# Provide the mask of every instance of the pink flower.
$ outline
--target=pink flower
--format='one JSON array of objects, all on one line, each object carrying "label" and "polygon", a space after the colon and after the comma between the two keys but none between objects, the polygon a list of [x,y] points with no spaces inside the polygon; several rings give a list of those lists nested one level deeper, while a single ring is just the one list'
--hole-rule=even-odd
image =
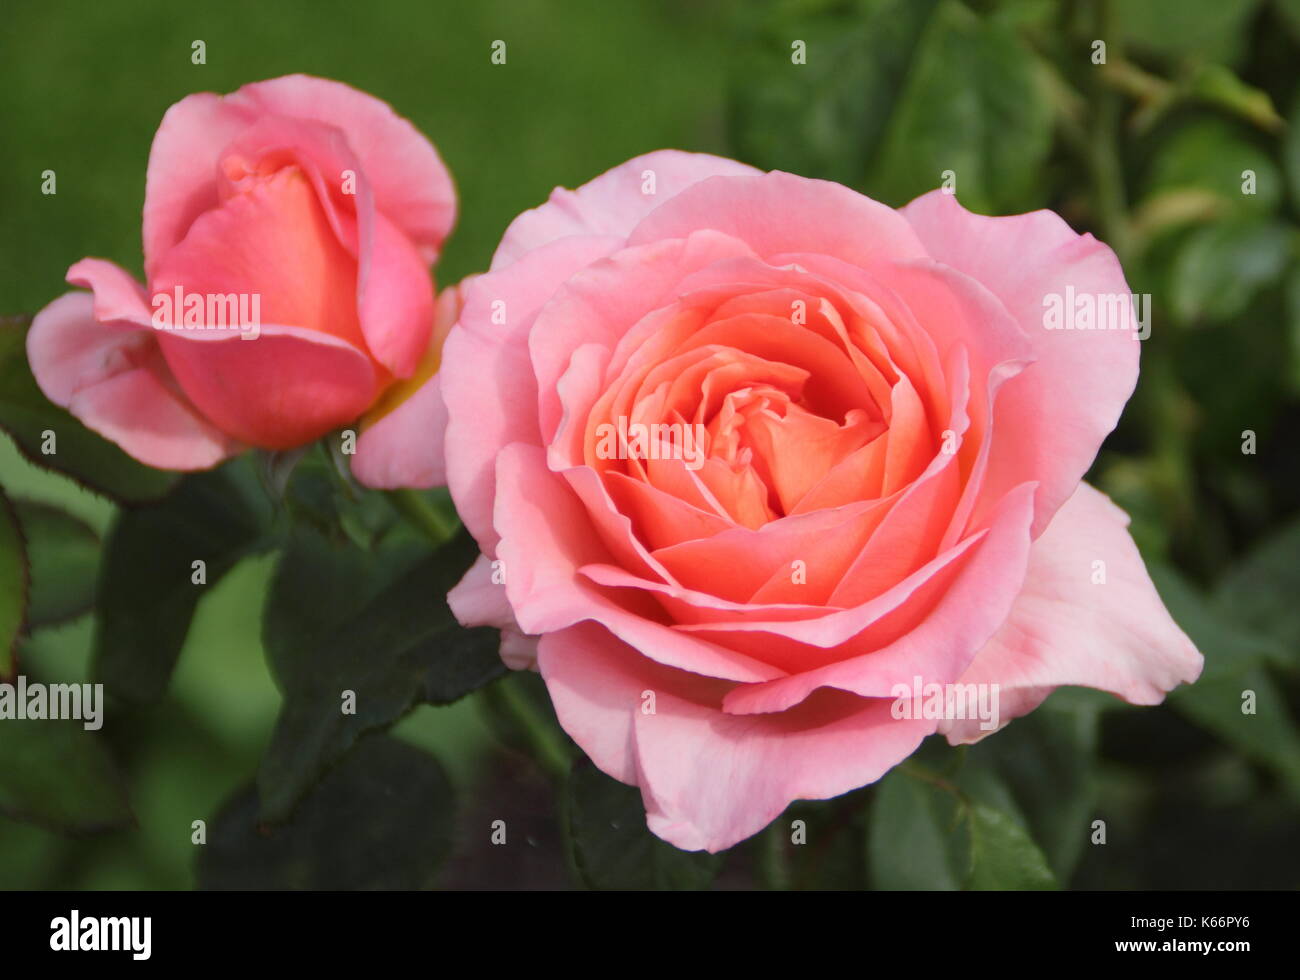
[{"label": "pink flower", "polygon": [[208,468],[249,446],[280,450],[306,443],[361,416],[396,380],[414,375],[430,344],[434,299],[429,270],[455,219],[455,195],[449,174],[431,144],[385,103],[337,82],[296,75],[248,85],[229,96],[194,94],[169,108],[152,143],[142,224],[146,290],[117,265],[87,258],[70,267],[67,280],[93,293],[71,292],[53,301],[35,318],[28,337],[28,356],[35,376],[45,395],[146,464],[179,471]]},{"label": "pink flower", "polygon": [[937,730],[957,744],[983,736],[986,720],[898,711],[913,685],[998,685],[1001,723],[1033,709],[1058,685],[1090,685],[1143,705],[1199,675],[1201,657],[1159,601],[1119,509],[1081,479],[1136,384],[1139,351],[1128,302],[1112,329],[1061,329],[1044,318],[1054,296],[1124,297],[1130,293],[1113,252],[1046,211],[1010,217],[978,217],[937,191],[897,212],[837,184],[752,169],[725,159],[668,151],[637,158],[516,218],[486,274],[466,285],[462,315],[446,341],[440,377],[448,484],[465,523],[485,553],[449,598],[463,623],[502,625],[507,661],[540,668],[562,725],[605,773],[640,788],[652,831],[683,849],[721,850],[760,830],[795,799],[829,798],[876,780]]}]

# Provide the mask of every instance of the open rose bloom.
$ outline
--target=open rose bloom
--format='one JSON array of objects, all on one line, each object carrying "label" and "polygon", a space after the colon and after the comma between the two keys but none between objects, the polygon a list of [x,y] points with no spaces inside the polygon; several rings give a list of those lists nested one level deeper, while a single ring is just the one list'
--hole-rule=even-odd
[{"label": "open rose bloom", "polygon": [[[143,220],[145,288],[111,262],[84,258],[68,271],[69,282],[93,291],[67,293],[37,315],[27,339],[32,373],[48,397],[145,464],[171,470],[205,469],[250,446],[279,450],[301,445],[359,417],[400,380],[428,374],[435,302],[429,270],[455,218],[455,195],[448,172],[430,143],[385,103],[340,83],[304,76],[290,76],[245,86],[231,95],[193,94],[168,109],[155,137],[149,159]],[[392,466],[390,447],[363,434],[357,462],[382,478]]]},{"label": "open rose bloom", "polygon": [[1058,685],[1087,685],[1145,705],[1199,674],[1202,658],[1165,611],[1126,528],[1127,516],[1081,480],[1136,384],[1140,346],[1132,329],[1050,330],[1043,322],[1047,296],[1129,294],[1114,253],[1049,212],[981,218],[938,191],[895,212],[842,186],[687,153],[663,152],[636,159],[515,219],[487,272],[463,287],[464,308],[443,349],[438,416],[446,409],[445,473],[459,511],[484,554],[449,598],[463,623],[500,625],[507,661],[541,670],[563,727],[607,774],[640,787],[652,831],[683,849],[721,850],[760,830],[796,798],[829,798],[876,780],[936,731],[958,744],[987,734],[976,719],[895,716],[899,685],[997,684],[1001,723],[1033,709]]}]

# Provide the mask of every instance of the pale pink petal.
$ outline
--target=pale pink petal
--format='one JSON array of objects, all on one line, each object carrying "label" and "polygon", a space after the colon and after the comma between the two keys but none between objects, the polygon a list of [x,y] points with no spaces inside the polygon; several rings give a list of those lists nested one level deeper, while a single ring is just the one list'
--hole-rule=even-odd
[{"label": "pale pink petal", "polygon": [[688,187],[706,178],[719,175],[753,175],[761,172],[731,159],[674,150],[661,150],[633,158],[572,191],[557,187],[545,203],[518,216],[507,229],[492,261],[492,270],[504,267],[540,246],[564,237],[597,235],[625,238],[645,215]]},{"label": "pale pink petal", "polygon": [[532,669],[537,663],[538,638],[524,634],[519,628],[505,594],[504,584],[493,580],[501,566],[481,554],[458,584],[447,595],[448,604],[460,623],[467,627],[489,626],[501,630],[500,655],[504,663],[512,669]]},{"label": "pale pink petal", "polygon": [[154,137],[148,163],[143,220],[143,243],[146,277],[151,279],[155,265],[171,247],[182,239],[197,216],[219,205],[217,171],[222,150],[253,122],[255,115],[249,108],[235,105],[212,93],[198,93],[185,97],[167,110]]},{"label": "pale pink petal", "polygon": [[1133,324],[1129,287],[1113,251],[1087,234],[1079,236],[1056,214],[1046,210],[1008,217],[985,217],[965,211],[952,195],[936,190],[912,202],[901,211],[935,260],[959,270],[995,295],[1024,331],[1038,358],[999,393],[993,425],[996,436],[985,479],[985,507],[1023,480],[1039,480],[1033,534],[1038,535],[1069,496],[1091,464],[1103,439],[1114,427],[1137,381],[1139,345],[1134,331],[1122,329],[1048,329],[1043,318],[1051,296],[1121,297]]},{"label": "pale pink petal", "polygon": [[478,276],[463,286],[464,304],[459,321],[446,340],[440,372],[442,394],[448,413],[445,447],[449,488],[463,522],[487,554],[493,551],[497,538],[492,522],[496,453],[502,447],[516,440],[541,445],[537,419],[537,388],[528,349],[528,334],[538,310],[565,280],[595,260],[611,253],[619,244],[617,239],[573,237],[542,246],[508,268]]},{"label": "pale pink petal", "polygon": [[[1093,687],[1116,695],[1133,704],[1159,704],[1170,689],[1198,678],[1204,659],[1168,613],[1127,530],[1128,517],[1104,495],[1087,484],[1080,484],[1032,547],[1025,584],[1003,626],[977,655],[960,679],[963,684],[998,684],[1001,692],[1000,712],[1003,723],[1034,708],[1053,688],[1065,685]],[[975,721],[946,722],[949,740],[955,744],[974,741],[986,734]]]},{"label": "pale pink petal", "polygon": [[49,399],[72,413],[88,427],[112,441],[141,462],[160,469],[183,470],[207,469],[236,453],[243,447],[207,422],[179,391],[159,352],[155,336],[151,331],[115,328],[98,322],[93,313],[94,302],[89,294],[76,292],[59,297],[35,316],[27,337],[27,354],[36,381]]},{"label": "pale pink petal", "polygon": [[846,262],[865,265],[876,261],[925,258],[927,253],[910,226],[897,212],[839,184],[777,172],[755,176],[715,177],[698,182],[650,213],[630,232],[628,245],[639,245],[662,239],[683,237],[698,229],[713,229],[744,242],[763,258],[790,252],[813,252],[833,255]]},{"label": "pale pink petal", "polygon": [[543,440],[550,438],[558,424],[562,409],[556,388],[575,351],[589,342],[614,350],[629,328],[646,315],[676,298],[676,288],[685,276],[727,258],[753,256],[741,241],[704,230],[675,240],[654,242],[638,248],[621,250],[588,266],[566,281],[541,309],[527,338],[539,391],[539,417]]},{"label": "pale pink petal", "polygon": [[102,259],[86,258],[69,267],[66,278],[69,283],[92,291],[94,300],[94,317],[102,323],[112,323],[118,326],[132,326],[152,329],[152,308],[145,290],[129,273],[112,263]]},{"label": "pale pink petal", "polygon": [[377,489],[428,488],[445,485],[444,438],[448,413],[441,395],[440,377],[436,376],[390,412],[363,430],[359,436],[351,466],[353,474],[363,485]]},{"label": "pale pink petal", "polygon": [[683,850],[721,851],[760,831],[796,799],[827,799],[872,782],[908,756],[935,727],[934,721],[893,719],[888,699],[864,699],[828,691],[781,715],[738,717],[724,714],[717,707],[723,684],[651,662],[595,624],[584,624],[542,637],[538,661],[562,726],[602,770],[619,780],[640,786],[651,831]]}]

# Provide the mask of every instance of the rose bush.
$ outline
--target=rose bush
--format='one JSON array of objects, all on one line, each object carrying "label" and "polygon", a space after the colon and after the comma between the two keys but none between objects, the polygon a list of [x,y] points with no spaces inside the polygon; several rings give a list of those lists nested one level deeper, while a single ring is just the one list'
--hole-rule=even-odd
[{"label": "rose bush", "polygon": [[[455,195],[449,174],[432,145],[385,103],[338,82],[298,75],[247,85],[231,95],[194,94],[171,106],[161,122],[150,151],[143,216],[144,288],[119,267],[97,258],[72,265],[67,280],[94,293],[68,292],[36,316],[26,342],[32,370],[45,395],[141,461],[162,469],[202,470],[249,446],[273,449],[296,447],[359,417],[399,379],[415,376],[428,361],[434,302],[430,268],[455,220]],[[381,438],[371,437],[359,449],[358,468],[383,483],[395,459]],[[242,317],[234,318],[226,301],[243,300]]]},{"label": "rose bush", "polygon": [[488,272],[463,286],[463,309],[446,342],[438,380],[422,398],[430,432],[445,424],[446,479],[459,511],[484,554],[448,599],[463,623],[500,625],[507,662],[540,669],[563,727],[606,773],[640,788],[652,831],[683,849],[722,850],[762,828],[796,798],[828,798],[876,780],[937,730],[956,744],[985,734],[972,719],[895,717],[893,691],[914,683],[999,685],[1002,722],[1031,710],[1059,685],[1087,685],[1145,705],[1198,675],[1202,658],[1163,608],[1126,528],[1127,516],[1081,479],[1135,386],[1140,348],[1132,330],[1049,330],[1043,318],[1049,296],[1129,294],[1112,250],[1045,211],[1009,217],[979,217],[938,191],[895,211],[840,186],[706,156],[664,151],[635,159],[518,217],[508,228]]}]

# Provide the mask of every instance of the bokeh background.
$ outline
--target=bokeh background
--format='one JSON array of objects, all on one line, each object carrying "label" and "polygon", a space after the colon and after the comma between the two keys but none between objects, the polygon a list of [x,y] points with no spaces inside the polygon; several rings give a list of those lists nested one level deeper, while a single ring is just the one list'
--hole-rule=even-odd
[{"label": "bokeh background", "polygon": [[[92,254],[141,273],[139,222],[150,139],[166,107],[193,91],[229,92],[247,82],[298,71],[339,79],[387,100],[435,142],[458,183],[462,216],[437,272],[443,284],[485,267],[503,229],[517,213],[634,155],[666,146],[721,153],[761,166],[843,181],[895,206],[937,185],[948,169],[966,206],[989,214],[1050,207],[1117,248],[1135,292],[1150,293],[1154,322],[1138,391],[1089,477],[1123,505],[1170,608],[1208,656],[1205,680],[1153,710],[1060,701],[1056,710],[1074,713],[1086,764],[1066,805],[1108,820],[1108,844],[1077,848],[1064,882],[1076,888],[1293,888],[1300,884],[1300,465],[1300,72],[1300,3],[1295,0],[810,0],[779,2],[708,0],[475,0],[471,2],[67,3],[9,0],[0,19],[0,313],[33,313],[62,292],[67,265]],[[70,835],[0,815],[0,888],[189,888],[196,883],[191,821],[210,818],[256,771],[281,701],[263,658],[260,615],[275,561],[268,554],[243,561],[201,601],[167,698],[105,728],[136,825],[106,833]],[[439,757],[459,797],[454,848],[435,883],[445,887],[570,887],[576,883],[561,832],[554,781],[494,717],[493,696],[477,694],[447,708],[420,707],[397,725],[396,736]],[[836,844],[813,860],[773,837],[740,846],[726,860],[717,887],[907,884],[889,873],[869,788],[833,805]],[[30,464],[0,435],[0,482],[11,497],[57,503],[103,536],[114,519],[114,505]],[[22,662],[49,681],[87,680],[94,622],[85,615],[27,639]],[[482,827],[507,812],[523,846],[493,850]],[[57,172],[57,195],[41,194],[41,173]],[[1240,713],[1244,689],[1258,694],[1257,714]],[[495,39],[507,41],[507,64],[490,63]],[[527,679],[510,679],[518,698],[535,698]],[[206,64],[191,63],[193,40],[206,42]],[[792,62],[794,40],[806,42],[806,65]],[[1094,62],[1096,39],[1106,40],[1106,64]]]}]

